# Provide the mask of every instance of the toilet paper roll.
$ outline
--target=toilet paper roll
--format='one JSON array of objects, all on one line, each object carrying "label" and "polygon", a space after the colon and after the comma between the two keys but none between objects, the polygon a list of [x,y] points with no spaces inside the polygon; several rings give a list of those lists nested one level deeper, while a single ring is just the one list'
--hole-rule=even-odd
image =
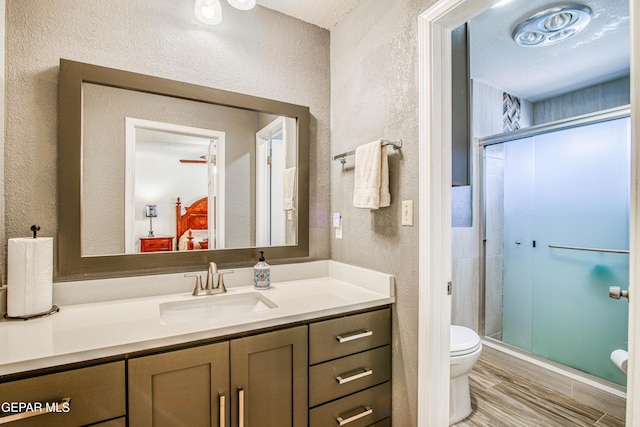
[{"label": "toilet paper roll", "polygon": [[45,312],[52,308],[53,247],[53,238],[22,238],[8,239],[8,268],[7,313],[10,317],[28,316]]},{"label": "toilet paper roll", "polygon": [[618,349],[611,352],[611,359],[614,364],[622,371],[626,374],[627,372],[628,352],[624,350]]}]

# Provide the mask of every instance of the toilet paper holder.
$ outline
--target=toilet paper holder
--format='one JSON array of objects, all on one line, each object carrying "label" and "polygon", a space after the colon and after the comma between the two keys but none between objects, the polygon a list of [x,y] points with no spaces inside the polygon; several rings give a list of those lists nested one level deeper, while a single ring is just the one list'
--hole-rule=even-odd
[{"label": "toilet paper holder", "polygon": [[[61,311],[59,306],[52,304],[52,280],[53,242],[52,238],[37,238],[37,233],[42,228],[38,225],[31,225],[32,238],[17,238],[9,239],[8,246],[8,272],[7,311],[3,317],[10,320],[27,320],[45,317]],[[38,273],[34,273],[37,269]]]},{"label": "toilet paper holder", "polygon": [[6,313],[4,314],[4,318],[8,320],[28,320],[45,317],[56,313],[60,311],[60,310],[59,306],[55,305],[53,305],[51,309],[45,312],[35,314],[31,315],[19,316],[10,316]]},{"label": "toilet paper holder", "polygon": [[613,299],[618,299],[625,298],[629,299],[629,290],[623,290],[618,286],[613,286],[609,287],[609,297]]}]

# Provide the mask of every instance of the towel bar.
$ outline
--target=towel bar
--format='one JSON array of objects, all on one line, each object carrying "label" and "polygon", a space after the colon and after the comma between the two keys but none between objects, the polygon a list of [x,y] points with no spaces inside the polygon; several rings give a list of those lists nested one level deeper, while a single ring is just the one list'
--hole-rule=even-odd
[{"label": "towel bar", "polygon": [[589,251],[598,252],[613,253],[628,254],[631,252],[628,250],[608,249],[596,248],[584,247],[566,246],[548,244],[548,248],[563,249],[583,251]]},{"label": "towel bar", "polygon": [[[394,150],[398,150],[402,148],[402,140],[394,141],[388,140],[384,139],[386,140],[382,140],[382,146],[392,146]],[[341,159],[341,163],[345,163],[346,162],[345,157],[355,154],[355,150],[354,150],[347,152],[343,153],[333,156],[333,160],[336,160]]]}]

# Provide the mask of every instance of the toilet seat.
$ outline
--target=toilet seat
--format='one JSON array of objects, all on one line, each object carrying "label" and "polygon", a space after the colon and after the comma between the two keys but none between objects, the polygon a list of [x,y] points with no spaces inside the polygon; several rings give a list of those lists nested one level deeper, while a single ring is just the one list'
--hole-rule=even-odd
[{"label": "toilet seat", "polygon": [[450,357],[460,356],[472,353],[480,348],[481,344],[480,338],[476,332],[469,328],[457,325],[451,325],[450,334]]}]

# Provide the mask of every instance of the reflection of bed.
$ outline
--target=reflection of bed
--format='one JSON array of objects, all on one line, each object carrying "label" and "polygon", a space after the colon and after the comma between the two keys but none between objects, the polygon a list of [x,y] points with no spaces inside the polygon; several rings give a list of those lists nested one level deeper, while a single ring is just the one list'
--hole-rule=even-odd
[{"label": "reflection of bed", "polygon": [[208,198],[206,197],[197,200],[192,204],[185,208],[185,212],[182,213],[181,199],[178,197],[176,204],[176,222],[177,250],[208,249]]}]

